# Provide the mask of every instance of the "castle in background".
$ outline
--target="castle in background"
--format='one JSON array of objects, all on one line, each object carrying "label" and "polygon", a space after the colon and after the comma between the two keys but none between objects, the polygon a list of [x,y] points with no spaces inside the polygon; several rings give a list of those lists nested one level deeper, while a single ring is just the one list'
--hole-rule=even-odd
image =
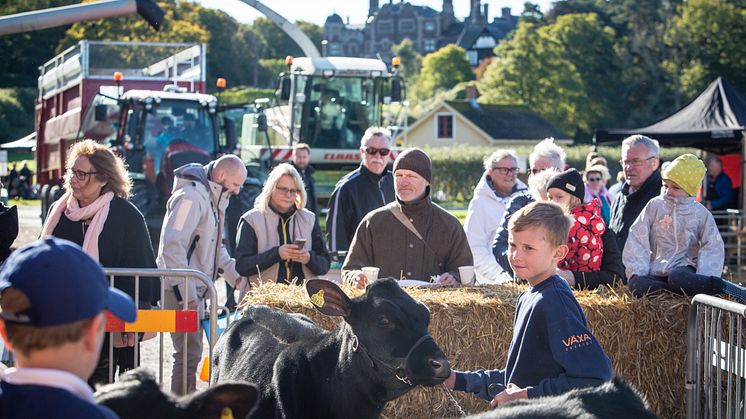
[{"label": "castle in background", "polygon": [[402,0],[398,3],[389,2],[379,7],[379,0],[369,0],[368,18],[364,24],[354,25],[346,22],[336,13],[329,16],[324,25],[325,55],[332,56],[373,57],[380,56],[387,61],[393,56],[390,48],[408,38],[412,41],[416,50],[424,56],[448,44],[456,44],[465,49],[472,65],[476,66],[485,58],[494,56],[493,50],[498,41],[506,37],[509,32],[516,28],[519,17],[511,15],[511,9],[506,7],[501,9],[501,15],[490,22],[488,4],[481,5],[481,0],[471,0],[470,15],[463,21],[458,20],[453,13],[453,0],[443,0],[443,10],[439,12],[427,6],[416,6]]}]

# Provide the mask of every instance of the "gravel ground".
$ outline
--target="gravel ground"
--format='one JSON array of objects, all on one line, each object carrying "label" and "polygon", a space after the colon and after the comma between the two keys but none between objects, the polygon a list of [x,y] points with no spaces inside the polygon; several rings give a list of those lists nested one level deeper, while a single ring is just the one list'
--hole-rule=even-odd
[{"label": "gravel ground", "polygon": [[17,205],[19,218],[19,234],[12,247],[16,248],[35,240],[39,237],[41,230],[40,206],[39,201],[34,201],[38,203],[31,205],[25,204]]},{"label": "gravel ground", "polygon": [[[171,339],[169,334],[162,334],[162,340],[160,335],[148,341],[144,342],[141,346],[141,364],[151,370],[157,378],[159,377],[160,341],[163,340],[163,378],[164,388],[169,388],[170,384],[170,375],[173,362],[173,358],[171,354],[173,349]],[[13,245],[16,248],[35,240],[39,237],[41,231],[40,204],[26,204],[18,205],[19,219],[19,235]],[[223,280],[219,279],[216,285],[218,292],[220,305],[224,304],[226,297],[225,285]],[[203,354],[201,358],[204,360],[208,355],[208,343],[203,334]],[[197,388],[202,389],[207,388],[207,383],[197,379]],[[198,367],[199,372],[202,364],[202,363]]]}]

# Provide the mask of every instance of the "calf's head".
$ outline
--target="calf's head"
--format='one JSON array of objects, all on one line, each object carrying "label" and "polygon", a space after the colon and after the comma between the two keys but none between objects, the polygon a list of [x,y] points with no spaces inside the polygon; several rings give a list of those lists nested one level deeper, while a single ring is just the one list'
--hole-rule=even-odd
[{"label": "calf's head", "polygon": [[117,382],[99,388],[95,395],[97,402],[110,408],[122,419],[163,419],[168,418],[183,419],[198,418],[202,419],[241,418],[248,417],[254,407],[258,397],[257,389],[252,385],[244,383],[227,383],[216,385],[206,390],[179,397],[164,393],[152,375],[142,367],[123,374]]},{"label": "calf's head", "polygon": [[430,313],[425,305],[416,301],[408,294],[402,290],[392,277],[374,282],[367,287],[365,294],[351,300],[334,282],[319,279],[309,280],[306,284],[307,291],[315,308],[326,315],[343,317],[344,321],[350,326],[351,333],[349,345],[355,356],[359,356],[369,362],[378,379],[387,383],[387,387],[400,394],[417,385],[433,386],[442,383],[450,374],[450,365],[446,357],[428,332]]}]

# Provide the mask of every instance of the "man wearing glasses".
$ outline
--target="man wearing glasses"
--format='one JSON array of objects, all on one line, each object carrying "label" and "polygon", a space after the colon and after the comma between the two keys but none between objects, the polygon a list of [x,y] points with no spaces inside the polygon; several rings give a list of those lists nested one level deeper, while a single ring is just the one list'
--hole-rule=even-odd
[{"label": "man wearing glasses", "polygon": [[[521,208],[536,200],[541,200],[541,197],[532,197],[528,190],[523,190],[515,194],[506,205],[506,208],[501,218],[498,222],[498,227],[492,248],[492,254],[498,264],[507,275],[512,278],[513,273],[508,262],[508,223],[510,216]],[[558,172],[564,170],[566,155],[564,150],[559,145],[555,144],[553,138],[547,138],[536,144],[532,152],[529,157],[529,177],[538,174],[547,169],[553,169]]]},{"label": "man wearing glasses", "polygon": [[660,162],[659,157],[659,145],[657,141],[642,135],[633,135],[624,140],[622,144],[622,158],[621,163],[624,175],[624,182],[620,192],[615,198],[611,208],[610,221],[608,227],[615,233],[619,249],[624,249],[630,227],[649,201],[660,194],[662,185],[662,177],[658,170]]},{"label": "man wearing glasses", "polygon": [[[600,270],[595,272],[585,272],[565,270],[556,271],[573,289],[594,289],[603,284],[613,284],[621,280],[624,274],[624,268],[622,261],[621,249],[617,248],[614,234],[607,229],[602,236],[603,247],[604,251]],[[507,259],[508,247],[508,233],[507,226],[511,215],[534,200],[541,201],[542,196],[533,196],[527,191],[519,191],[510,201],[506,208],[501,227],[497,233],[493,247],[493,254],[497,261],[506,273],[512,277],[513,273]],[[530,176],[534,176],[548,169],[553,169],[559,172],[564,169],[566,154],[550,137],[538,143],[529,157],[530,169]],[[535,187],[538,185],[532,185],[531,177],[529,177],[529,185]]]},{"label": "man wearing glasses", "polygon": [[346,252],[361,220],[367,213],[394,201],[394,185],[392,173],[387,167],[390,158],[391,146],[391,136],[387,129],[376,127],[371,127],[366,130],[361,140],[360,152],[362,161],[360,167],[346,175],[337,183],[331,196],[327,218],[327,241],[329,249],[333,257],[338,252]]},{"label": "man wearing glasses", "polygon": [[507,204],[511,198],[521,191],[527,189],[526,185],[517,178],[518,167],[516,156],[512,150],[498,149],[484,160],[485,171],[474,191],[473,197],[469,205],[464,225],[469,245],[473,255],[477,283],[484,284],[492,284],[503,282],[499,279],[507,280],[508,276],[502,276],[503,270],[498,264],[492,253],[492,246],[504,212]]}]

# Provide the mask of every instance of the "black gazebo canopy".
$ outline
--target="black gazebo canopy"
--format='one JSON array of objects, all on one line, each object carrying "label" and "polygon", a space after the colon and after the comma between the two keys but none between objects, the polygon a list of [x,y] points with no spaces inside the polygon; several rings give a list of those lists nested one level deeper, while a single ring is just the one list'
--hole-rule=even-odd
[{"label": "black gazebo canopy", "polygon": [[612,129],[602,128],[596,129],[593,140],[595,144],[618,142],[631,135],[642,134],[658,140],[662,146],[692,147],[720,154],[734,153],[741,150],[743,133],[746,128],[746,100],[723,77],[718,77],[693,101],[672,115],[649,126],[632,129]]}]

